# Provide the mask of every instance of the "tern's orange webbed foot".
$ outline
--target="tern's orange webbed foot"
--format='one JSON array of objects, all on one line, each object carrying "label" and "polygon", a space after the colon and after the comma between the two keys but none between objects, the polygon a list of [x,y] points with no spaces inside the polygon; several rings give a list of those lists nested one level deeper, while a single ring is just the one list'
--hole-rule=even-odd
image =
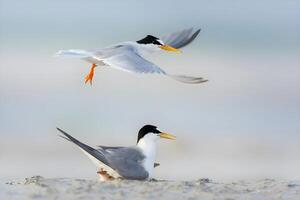
[{"label": "tern's orange webbed foot", "polygon": [[99,172],[98,170],[97,174],[100,176],[100,180],[105,181],[110,181],[115,179],[106,172],[108,171],[106,171],[101,168]]},{"label": "tern's orange webbed foot", "polygon": [[92,66],[89,73],[85,78],[85,83],[89,82],[92,86],[92,82],[94,74],[94,69],[97,65],[96,64],[92,64]]}]

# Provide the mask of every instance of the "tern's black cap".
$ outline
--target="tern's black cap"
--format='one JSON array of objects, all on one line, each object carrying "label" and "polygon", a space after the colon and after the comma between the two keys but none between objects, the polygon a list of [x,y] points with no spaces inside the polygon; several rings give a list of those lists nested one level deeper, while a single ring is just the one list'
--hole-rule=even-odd
[{"label": "tern's black cap", "polygon": [[144,126],[140,129],[138,134],[137,143],[138,143],[140,139],[144,137],[146,134],[150,133],[154,133],[156,134],[161,133],[158,129],[157,131],[157,127],[152,125],[146,125]]},{"label": "tern's black cap", "polygon": [[162,45],[158,40],[160,39],[151,35],[147,35],[146,37],[142,39],[137,41],[137,43],[142,44],[151,44]]}]

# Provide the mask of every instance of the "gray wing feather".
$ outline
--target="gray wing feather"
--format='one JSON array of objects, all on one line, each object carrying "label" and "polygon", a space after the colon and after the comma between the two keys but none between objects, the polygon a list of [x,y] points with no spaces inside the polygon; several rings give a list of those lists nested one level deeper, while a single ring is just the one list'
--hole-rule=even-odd
[{"label": "gray wing feather", "polygon": [[207,82],[208,80],[201,77],[197,77],[182,75],[175,75],[167,74],[167,76],[177,81],[189,84],[197,84]]},{"label": "gray wing feather", "polygon": [[197,36],[200,33],[201,29],[196,30],[198,31],[193,32],[193,28],[189,28],[191,29],[186,29],[164,36],[161,38],[164,43],[171,46],[175,48],[181,48],[191,43]]},{"label": "gray wing feather", "polygon": [[129,51],[124,51],[124,52],[108,58],[103,61],[108,64],[112,67],[125,71],[129,72],[142,73],[156,73],[165,75],[177,81],[190,84],[197,84],[202,83],[208,81],[200,77],[196,77],[181,75],[172,75],[167,73],[149,61],[143,58],[138,54],[134,51],[128,50]]},{"label": "gray wing feather", "polygon": [[182,46],[180,44],[184,41],[185,41],[186,37],[187,39],[188,37],[192,31],[192,29],[185,29],[187,30],[183,30],[182,32],[179,32],[179,34],[175,36],[171,44],[169,45],[176,47],[174,48],[178,48]]},{"label": "gray wing feather", "polygon": [[136,50],[131,49],[128,47],[124,47],[122,52],[121,50],[121,52],[111,56],[103,59],[103,62],[109,65],[114,68],[129,72],[140,73],[151,73],[166,74],[166,72],[154,64],[140,56],[139,54],[134,51]]},{"label": "gray wing feather", "polygon": [[85,151],[97,159],[104,163],[104,164],[109,166],[109,163],[103,154],[99,151],[79,141],[64,131],[58,128],[56,129],[61,132],[64,136],[60,136],[63,138],[71,142],[72,142],[77,145]]},{"label": "gray wing feather", "polygon": [[79,141],[61,129],[57,128],[57,130],[61,132],[64,136],[61,137],[77,145],[85,151],[91,155],[116,171],[123,177],[127,179],[137,179],[141,180],[147,178],[149,174],[148,173],[141,164],[145,157],[139,150],[135,148],[125,147],[108,147],[104,146],[99,149],[95,149]]},{"label": "gray wing feather", "polygon": [[[114,150],[116,149],[125,148],[123,147],[119,147],[121,146],[117,147],[105,146],[99,145],[98,147],[104,150],[108,150],[108,151],[112,149]],[[154,167],[157,167],[161,165],[158,163],[154,163]]]},{"label": "gray wing feather", "polygon": [[149,175],[142,165],[142,163],[145,158],[143,154],[137,149],[133,147],[132,148],[128,147],[123,147],[119,148],[110,148],[105,151],[106,153],[105,155],[108,161],[110,166],[115,170],[123,177],[127,179],[138,179],[140,180],[148,178]]},{"label": "gray wing feather", "polygon": [[105,146],[99,145],[98,147],[104,150],[115,149],[124,148],[122,147],[117,147]]}]

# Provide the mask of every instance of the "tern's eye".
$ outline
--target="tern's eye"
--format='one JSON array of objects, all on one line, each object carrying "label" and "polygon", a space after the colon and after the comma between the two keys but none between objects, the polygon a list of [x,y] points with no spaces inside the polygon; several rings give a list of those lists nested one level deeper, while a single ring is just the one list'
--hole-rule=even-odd
[{"label": "tern's eye", "polygon": [[156,129],[152,132],[155,134],[159,134],[160,132],[160,131]]},{"label": "tern's eye", "polygon": [[156,41],[151,42],[156,45],[161,45],[161,43],[155,40]]}]

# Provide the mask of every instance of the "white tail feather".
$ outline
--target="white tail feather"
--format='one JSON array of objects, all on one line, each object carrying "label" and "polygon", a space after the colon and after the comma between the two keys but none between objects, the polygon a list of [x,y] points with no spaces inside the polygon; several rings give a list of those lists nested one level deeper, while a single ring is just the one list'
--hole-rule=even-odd
[{"label": "white tail feather", "polygon": [[69,49],[71,50],[61,50],[56,53],[55,56],[62,56],[71,57],[84,58],[92,56],[91,53],[85,50],[83,50],[77,49],[79,50],[73,49]]}]

